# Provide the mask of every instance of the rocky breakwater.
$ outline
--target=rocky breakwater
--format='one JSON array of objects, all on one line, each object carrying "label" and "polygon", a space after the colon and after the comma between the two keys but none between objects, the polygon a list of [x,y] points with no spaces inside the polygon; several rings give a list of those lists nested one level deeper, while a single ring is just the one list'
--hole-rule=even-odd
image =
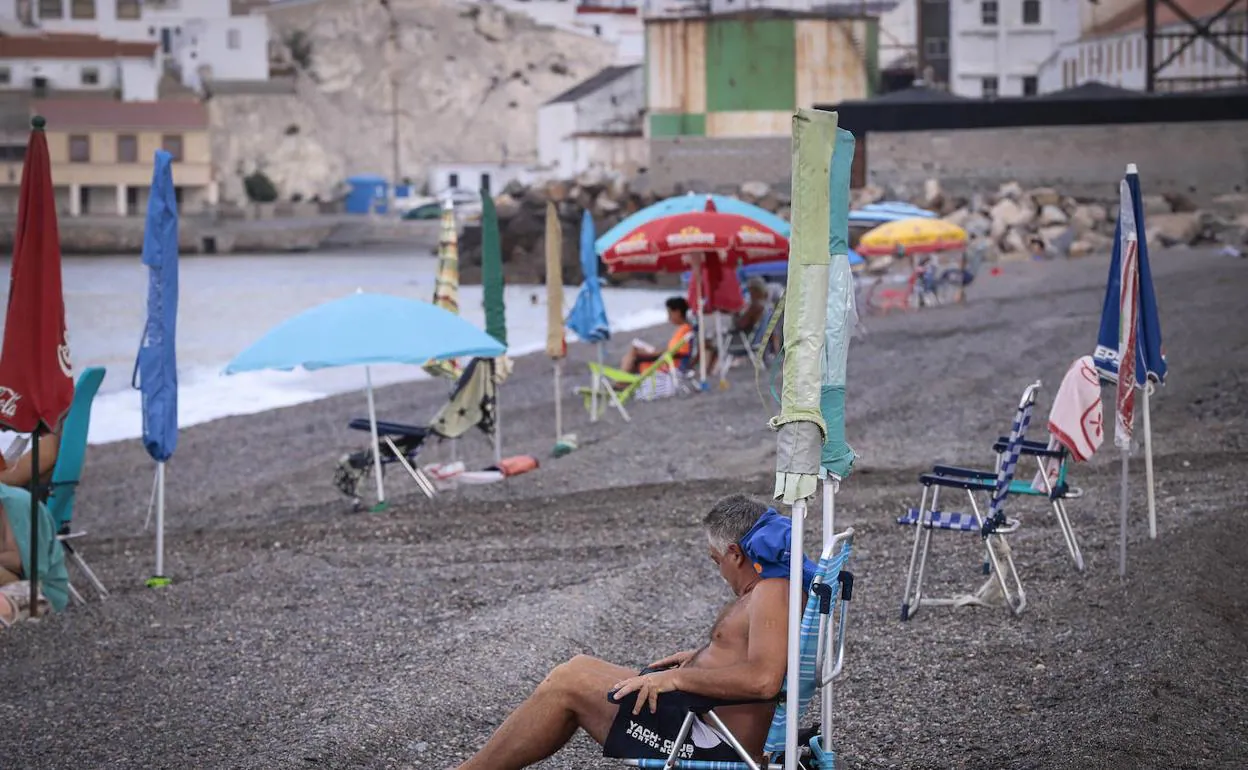
[{"label": "rocky breakwater", "polygon": [[[1016,181],[1003,184],[993,193],[974,194],[969,198],[946,196],[937,180],[927,180],[923,194],[913,202],[964,228],[973,237],[987,241],[989,257],[1020,258],[1032,252],[1037,239],[1050,256],[1079,257],[1110,250],[1118,212],[1118,200],[1077,199],[1052,188],[1023,189]],[[1145,234],[1150,247],[1222,244],[1241,251],[1248,243],[1248,195],[1238,193],[1219,196],[1203,211],[1181,195],[1144,195]],[[886,190],[869,187],[855,193],[856,205],[888,198]]]}]

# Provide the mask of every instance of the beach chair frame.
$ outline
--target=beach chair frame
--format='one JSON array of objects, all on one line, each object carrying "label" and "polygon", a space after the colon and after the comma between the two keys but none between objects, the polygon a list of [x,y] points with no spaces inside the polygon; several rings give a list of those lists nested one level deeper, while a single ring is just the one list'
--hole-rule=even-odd
[{"label": "beach chair frame", "polygon": [[[759,701],[725,701],[678,692],[661,694],[658,698],[666,704],[676,704],[687,712],[669,755],[664,759],[622,759],[624,765],[652,770],[782,770],[787,718],[783,690],[776,698]],[[802,660],[800,682],[802,708],[818,693],[821,701],[821,724],[801,742],[811,751],[805,765],[814,770],[833,770],[836,766],[836,754],[828,742],[835,712],[832,683],[844,673],[849,604],[852,600],[854,576],[848,569],[855,530],[849,528],[838,534],[827,533],[816,576],[802,611],[800,642]],[[716,708],[746,703],[778,701],[765,746],[766,762],[761,764],[754,759],[715,713]],[[681,749],[688,743],[695,718],[704,719],[739,757],[740,761],[713,761],[680,759]],[[607,698],[615,703],[612,692]]]},{"label": "beach chair frame", "polygon": [[[88,367],[78,378],[70,408],[63,422],[57,456],[50,485],[46,489],[45,503],[52,517],[57,536],[69,559],[88,581],[100,599],[108,598],[109,592],[72,542],[87,536],[86,530],[74,530],[73,512],[77,489],[84,466],[91,410],[93,402],[106,373],[103,367]],[[86,600],[72,584],[68,585],[71,597],[77,604],[85,604]]]},{"label": "beach chair frame", "polygon": [[[600,395],[605,395],[608,405],[616,409],[626,423],[632,420],[625,405],[632,397],[641,402],[670,397],[689,391],[687,365],[697,354],[693,352],[681,361],[676,360],[676,353],[682,348],[693,343],[696,338],[696,331],[691,331],[683,336],[660,355],[644,373],[636,374],[595,362],[588,363],[592,383],[587,387],[577,387],[574,392],[582,397],[587,410],[592,410],[593,393],[596,389]],[[623,390],[616,390],[614,384],[627,383]]]},{"label": "beach chair frame", "polygon": [[[901,607],[901,621],[909,620],[924,606],[960,606],[977,603],[974,596],[927,597],[922,594],[922,583],[930,552],[933,530],[980,534],[986,551],[988,571],[994,576],[1007,606],[1014,615],[1022,614],[1026,605],[1026,595],[1006,537],[1019,529],[1019,520],[1005,517],[1004,504],[1010,492],[1040,384],[1037,380],[1026,388],[1020,400],[1014,421],[1004,446],[992,486],[987,488],[982,474],[951,466],[938,465],[919,479],[923,489],[919,507],[910,509],[896,521],[900,525],[914,527],[915,536]],[[938,506],[942,487],[966,491],[971,513],[943,510]],[[990,500],[985,516],[976,498],[976,492],[990,492]],[[998,542],[1003,553],[998,553]]]}]

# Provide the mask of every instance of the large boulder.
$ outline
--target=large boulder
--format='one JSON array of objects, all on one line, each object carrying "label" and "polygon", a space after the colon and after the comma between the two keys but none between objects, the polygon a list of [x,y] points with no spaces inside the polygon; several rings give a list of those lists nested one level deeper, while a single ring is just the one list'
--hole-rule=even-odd
[{"label": "large boulder", "polygon": [[1044,204],[1040,214],[1040,226],[1066,225],[1069,217],[1056,205],[1051,203],[1049,204]]},{"label": "large boulder", "polygon": [[1151,245],[1155,237],[1163,245],[1167,246],[1180,245],[1190,245],[1196,241],[1202,230],[1202,220],[1200,212],[1160,213],[1145,219],[1147,239]]},{"label": "large boulder", "polygon": [[1054,206],[1058,206],[1061,201],[1061,196],[1055,189],[1047,188],[1036,188],[1028,191],[1026,195],[1034,201],[1039,207]]},{"label": "large boulder", "polygon": [[747,181],[740,185],[740,197],[745,200],[752,203],[764,198],[771,192],[771,187],[767,183],[760,181]]}]

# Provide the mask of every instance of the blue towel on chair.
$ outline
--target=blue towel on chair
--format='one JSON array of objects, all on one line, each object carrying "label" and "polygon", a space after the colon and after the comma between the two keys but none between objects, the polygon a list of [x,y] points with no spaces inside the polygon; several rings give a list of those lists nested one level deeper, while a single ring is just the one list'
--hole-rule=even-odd
[{"label": "blue towel on chair", "polygon": [[[768,509],[739,543],[746,556],[752,560],[755,570],[764,578],[789,578],[792,536],[792,519],[780,514],[774,509]],[[803,554],[803,588],[808,592],[815,576],[817,564]]]}]

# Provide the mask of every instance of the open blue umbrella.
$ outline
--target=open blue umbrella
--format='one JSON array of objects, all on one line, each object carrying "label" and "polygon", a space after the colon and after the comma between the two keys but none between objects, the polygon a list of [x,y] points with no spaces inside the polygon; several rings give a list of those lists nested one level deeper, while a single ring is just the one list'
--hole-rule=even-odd
[{"label": "open blue umbrella", "polygon": [[705,211],[707,197],[712,198],[717,212],[743,216],[769,228],[787,238],[790,232],[790,224],[778,216],[760,207],[730,196],[697,194],[691,192],[685,195],[672,197],[656,203],[632,214],[610,229],[595,242],[596,253],[600,255],[635,229],[656,219],[671,215]]},{"label": "open blue umbrella", "polygon": [[[741,266],[738,270],[738,274],[742,283],[755,276],[761,276],[765,278],[786,278],[788,266],[787,259],[768,262],[757,263]],[[851,266],[863,264],[865,260],[852,249],[846,248],[848,252],[848,261]],[[838,221],[840,226],[844,227],[844,218]]]},{"label": "open blue umbrella", "polygon": [[[611,334],[601,289],[601,283],[598,272],[599,260],[595,247],[593,219],[589,211],[585,209],[582,219],[579,243],[583,282],[565,323],[581,340],[597,344],[598,363],[603,365],[605,358],[605,344]],[[598,378],[594,378],[591,400],[591,422],[597,419],[598,391]]]},{"label": "open blue umbrella", "polygon": [[386,363],[423,364],[431,359],[440,360],[463,357],[499,357],[507,351],[505,346],[461,317],[429,303],[390,295],[358,292],[352,295],[311,308],[281,323],[239,354],[224,369],[225,374],[264,370],[316,369],[356,365],[364,366],[378,495],[378,510],[385,507],[375,406],[372,388],[370,365]]},{"label": "open blue umbrella", "polygon": [[875,203],[867,204],[857,209],[851,210],[848,215],[848,226],[871,226],[894,221],[913,218],[934,218],[938,216],[933,212],[906,202],[896,201],[883,201]]},{"label": "open blue umbrella", "polygon": [[[1155,497],[1152,462],[1151,439],[1150,391],[1153,383],[1162,383],[1167,373],[1167,364],[1163,354],[1159,314],[1149,264],[1143,205],[1138,170],[1135,164],[1128,164],[1124,179],[1119,183],[1120,202],[1106,291],[1094,355],[1094,363],[1103,381],[1116,383],[1118,378],[1120,323],[1122,316],[1122,263],[1129,235],[1135,239],[1138,293],[1134,300],[1137,322],[1135,337],[1135,386],[1143,391],[1143,425],[1150,538],[1156,538]],[[1121,537],[1122,561],[1120,568],[1125,570],[1125,510],[1124,506]],[[1125,507],[1126,473],[1126,454],[1124,450],[1123,503]]]},{"label": "open blue umbrella", "polygon": [[146,583],[153,588],[166,585],[170,582],[164,574],[163,553],[165,493],[165,464],[175,451],[178,435],[176,348],[176,321],[179,289],[178,276],[178,235],[179,219],[171,168],[172,155],[164,150],[156,150],[142,246],[142,263],[147,266],[149,275],[146,323],[131,384],[142,392],[143,445],[156,464],[154,491],[156,514],[156,572]]}]

